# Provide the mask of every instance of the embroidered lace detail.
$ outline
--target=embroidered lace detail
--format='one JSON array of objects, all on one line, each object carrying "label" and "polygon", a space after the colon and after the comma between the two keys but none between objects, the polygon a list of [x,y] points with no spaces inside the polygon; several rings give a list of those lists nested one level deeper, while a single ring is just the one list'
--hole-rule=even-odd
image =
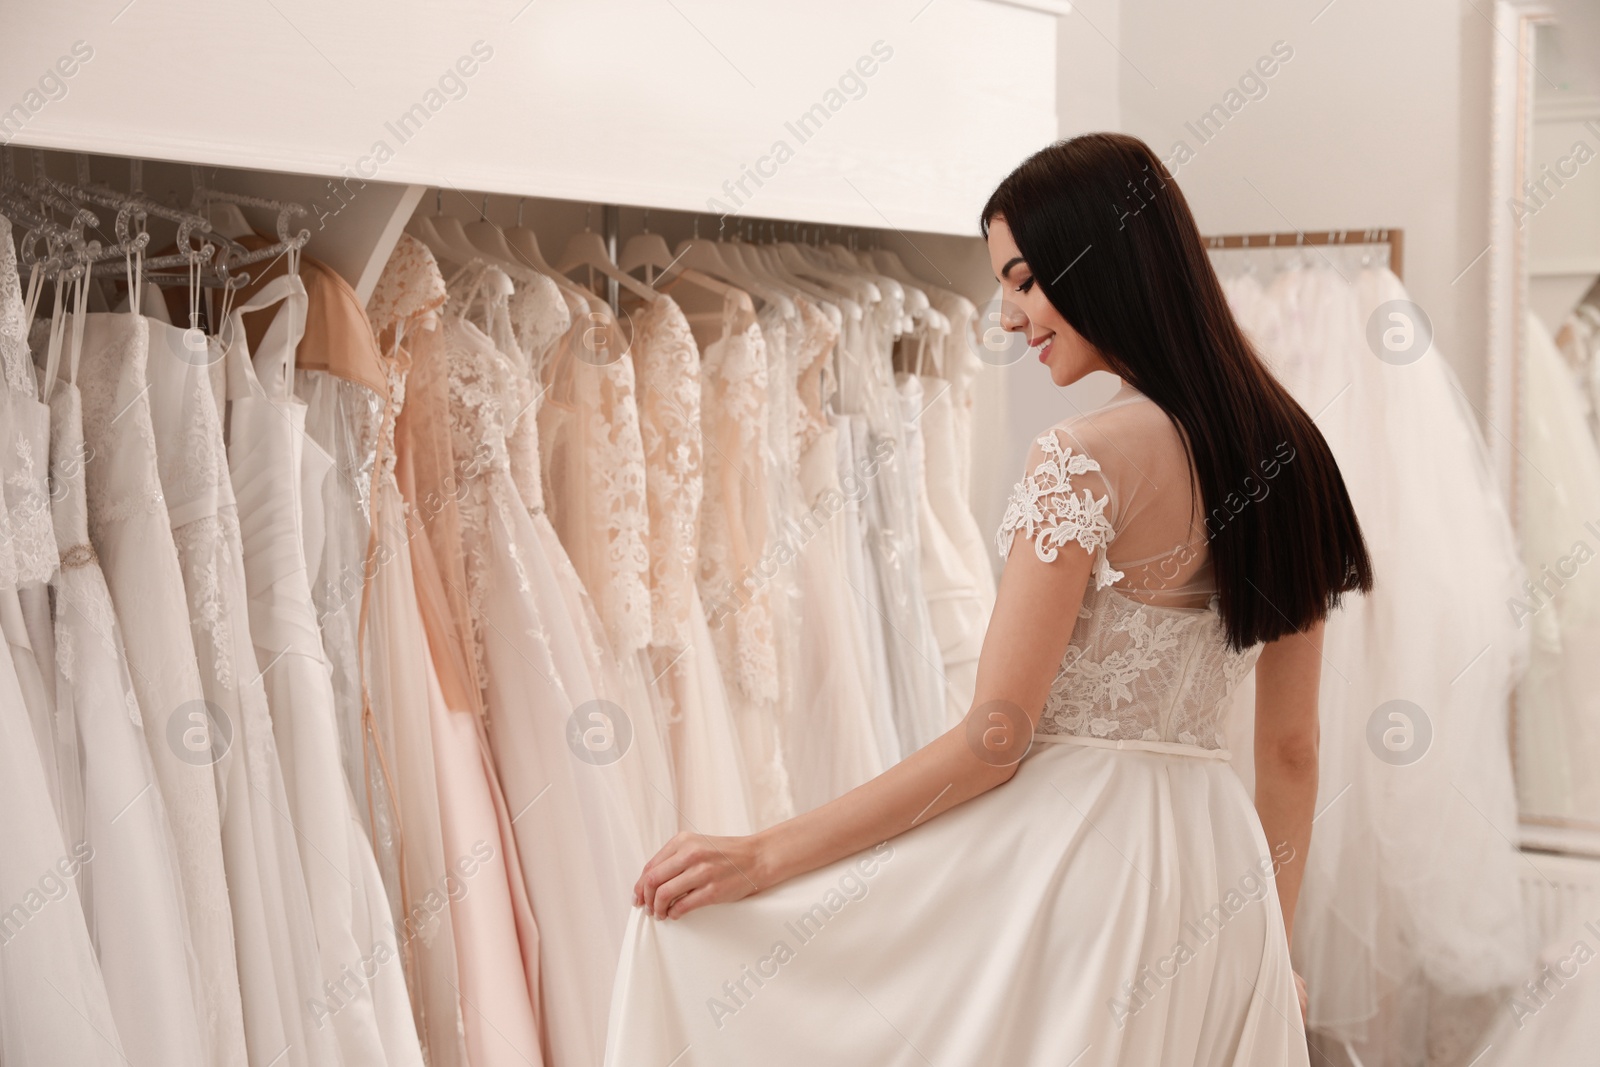
[{"label": "embroidered lace detail", "polygon": [[191,625],[205,635],[211,646],[210,654],[200,648],[199,662],[203,665],[210,658],[217,682],[224,688],[233,689],[231,629],[224,600],[219,559],[224,547],[218,515],[207,515],[174,529],[173,533],[179,560],[185,571],[185,581]]},{"label": "embroidered lace detail", "polygon": [[[156,461],[156,444],[149,401],[145,385],[148,353],[148,322],[143,317],[128,316],[126,322],[119,320],[113,343],[85,344],[78,380],[81,393],[85,439],[92,454],[85,466],[91,537],[98,542],[108,535],[113,527],[139,514],[165,514],[166,506]],[[143,447],[116,449],[122,425],[129,424]]]},{"label": "embroidered lace detail", "polygon": [[57,550],[51,515],[47,468],[49,440],[49,409],[38,400],[19,277],[9,221],[0,216],[0,367],[3,371],[4,394],[0,394],[0,425],[6,429],[0,466],[3,482],[4,515],[0,517],[0,536],[6,540],[10,558],[0,569],[8,584],[46,583],[57,569]]},{"label": "embroidered lace detail", "polygon": [[[441,355],[448,365],[449,420],[456,470],[457,490],[477,678],[481,689],[488,685],[484,604],[495,569],[493,555],[497,550],[488,526],[494,518],[508,531],[517,529],[515,510],[524,507],[512,481],[505,420],[518,394],[516,370],[485,331],[463,317],[470,307],[451,308],[443,328]],[[486,321],[502,344],[513,345],[504,296],[490,298]],[[504,544],[522,593],[531,596],[532,588],[523,548],[514,536]],[[536,665],[548,678],[556,675],[547,641],[542,633],[530,633],[545,662]],[[470,289],[477,278],[468,276],[457,283],[464,290]]]},{"label": "embroidered lace detail", "polygon": [[555,514],[556,525],[574,566],[592,597],[612,648],[619,660],[632,657],[651,641],[650,594],[649,509],[633,356],[628,349],[612,354],[613,339],[624,333],[605,310],[584,311],[576,306],[573,325],[546,357],[550,372],[550,400],[540,406],[546,475],[547,505]]},{"label": "embroidered lace detail", "polygon": [[91,544],[84,543],[70,547],[62,552],[61,559],[61,569],[67,570],[85,567],[93,564],[98,565],[98,558]]},{"label": "embroidered lace detail", "polygon": [[4,495],[17,584],[48,582],[58,565],[57,547],[52,521],[46,462],[49,434],[49,409],[33,398],[30,384],[29,393],[9,395],[9,449],[0,460],[0,469],[4,469]]},{"label": "embroidered lace detail", "polygon": [[829,358],[838,340],[839,330],[826,315],[809,302],[797,301],[805,324],[797,376],[798,401],[794,415],[793,428],[796,455],[804,455],[829,427],[824,405],[825,399],[834,392],[835,384]]},{"label": "embroidered lace detail", "polygon": [[37,393],[28,343],[29,324],[25,320],[26,310],[23,301],[11,223],[0,214],[0,368],[7,391],[12,395],[33,396]]},{"label": "embroidered lace detail", "polygon": [[539,275],[519,283],[509,300],[508,313],[520,349],[536,364],[541,363],[546,352],[572,325],[571,314],[558,285],[547,276]]},{"label": "embroidered lace detail", "polygon": [[1089,592],[1058,674],[1053,683],[1038,727],[1040,733],[1081,735],[1120,740],[1156,740],[1219,749],[1226,745],[1222,721],[1232,692],[1259,655],[1262,645],[1238,653],[1227,647],[1225,629],[1215,608],[1199,610],[1167,608],[1143,604],[1112,588]]},{"label": "embroidered lace detail", "polygon": [[572,327],[572,313],[560,288],[553,280],[541,275],[536,279],[520,283],[508,302],[507,311],[519,350],[528,357],[514,378],[515,405],[507,411],[507,443],[513,480],[530,516],[545,514],[538,421],[540,402],[543,398],[543,389],[534,374],[534,368],[543,366],[550,348]]},{"label": "embroidered lace detail", "polygon": [[702,366],[708,398],[701,408],[706,437],[715,447],[706,451],[700,546],[699,580],[719,658],[741,692],[755,701],[776,701],[779,696],[775,642],[768,587],[756,568],[766,550],[764,539],[756,536],[763,528],[765,474],[761,448],[766,434],[766,358],[763,338],[745,300],[745,327],[735,327],[708,348]]},{"label": "embroidered lace detail", "polygon": [[1014,487],[995,538],[1000,558],[1008,556],[1014,533],[1021,529],[1025,538],[1033,541],[1037,557],[1046,564],[1057,559],[1060,546],[1075,542],[1095,555],[1093,579],[1097,591],[1125,576],[1110,566],[1105,549],[1116,535],[1105,512],[1109,496],[1094,497],[1087,488],[1077,493],[1072,483],[1073,476],[1101,470],[1098,462],[1063,445],[1053,430],[1040,435],[1035,441],[1046,457]]},{"label": "embroidered lace detail", "polygon": [[675,302],[662,297],[645,312],[634,341],[634,357],[639,386],[639,409],[648,496],[652,645],[678,651],[691,643],[699,514],[702,496],[701,393],[699,353],[688,323]]},{"label": "embroidered lace detail", "polygon": [[392,345],[392,339],[385,339],[384,333],[397,325],[406,324],[407,330],[415,328],[414,320],[443,306],[447,298],[446,286],[433,255],[423,244],[408,234],[402,234],[384,269],[367,304],[367,313],[375,334],[386,350]]}]

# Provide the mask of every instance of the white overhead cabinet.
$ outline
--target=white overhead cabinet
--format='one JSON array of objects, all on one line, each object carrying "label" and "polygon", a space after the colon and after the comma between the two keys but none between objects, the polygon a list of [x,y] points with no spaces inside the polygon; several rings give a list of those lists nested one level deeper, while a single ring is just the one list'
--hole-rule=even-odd
[{"label": "white overhead cabinet", "polygon": [[0,140],[43,147],[331,177],[916,231],[972,234],[983,198],[1015,163],[1056,136],[1056,20],[1066,4],[925,0],[865,5],[849,0],[789,4],[704,0],[385,0],[294,0],[228,5],[160,0],[55,0],[8,13],[0,47]]}]

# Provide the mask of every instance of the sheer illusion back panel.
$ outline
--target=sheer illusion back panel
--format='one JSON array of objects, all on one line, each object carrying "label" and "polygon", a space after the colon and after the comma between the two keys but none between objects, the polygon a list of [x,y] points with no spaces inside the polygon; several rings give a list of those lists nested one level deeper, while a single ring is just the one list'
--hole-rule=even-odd
[{"label": "sheer illusion back panel", "polygon": [[[1126,597],[1159,607],[1205,608],[1216,590],[1209,551],[1203,501],[1178,428],[1156,403],[1126,386],[1103,407],[1062,421],[1034,442],[1027,470],[1033,471],[1058,448],[1067,456],[1066,471],[1088,524],[1103,520],[1114,534],[1104,552],[1106,571],[1096,571]],[[1227,520],[1225,515],[1212,516],[1212,528]],[[1081,470],[1090,456],[1099,468]],[[1242,501],[1253,487],[1241,486],[1239,496]]]}]

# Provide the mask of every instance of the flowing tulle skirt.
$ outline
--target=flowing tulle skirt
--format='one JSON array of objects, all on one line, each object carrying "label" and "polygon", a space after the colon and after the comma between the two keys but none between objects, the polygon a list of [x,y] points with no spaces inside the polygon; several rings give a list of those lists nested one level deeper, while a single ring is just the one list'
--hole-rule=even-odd
[{"label": "flowing tulle skirt", "polygon": [[1255,1067],[1309,1063],[1267,843],[1245,791],[1224,760],[1072,743],[1036,743],[1011,781],[892,839],[733,904],[709,906],[677,920],[654,920],[642,908],[631,911],[608,1032],[607,1067],[670,1062],[676,1067],[760,1063],[775,1067],[1005,1064],[1009,1067]]}]

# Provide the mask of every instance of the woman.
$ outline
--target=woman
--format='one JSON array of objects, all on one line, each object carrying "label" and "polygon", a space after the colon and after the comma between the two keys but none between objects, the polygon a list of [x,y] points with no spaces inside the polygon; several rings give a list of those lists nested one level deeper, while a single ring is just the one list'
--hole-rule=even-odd
[{"label": "woman", "polygon": [[[1050,1065],[1288,1065],[1309,1060],[1288,949],[1317,788],[1317,707],[1322,620],[1346,592],[1371,589],[1371,565],[1342,480],[1319,430],[1267,371],[1231,316],[1182,194],[1147,145],[1126,135],[1093,134],[1050,146],[1021,164],[992,195],[981,216],[996,277],[1008,290],[1003,326],[1024,334],[1057,387],[1105,369],[1124,383],[1106,406],[1062,421],[1037,437],[997,535],[1005,566],[981,657],[976,699],[964,723],[841,798],[748,837],[675,836],[641,874],[612,1004],[607,1064]],[[1254,663],[1257,682],[1255,807],[1226,761],[1221,722],[1232,688]]]}]

